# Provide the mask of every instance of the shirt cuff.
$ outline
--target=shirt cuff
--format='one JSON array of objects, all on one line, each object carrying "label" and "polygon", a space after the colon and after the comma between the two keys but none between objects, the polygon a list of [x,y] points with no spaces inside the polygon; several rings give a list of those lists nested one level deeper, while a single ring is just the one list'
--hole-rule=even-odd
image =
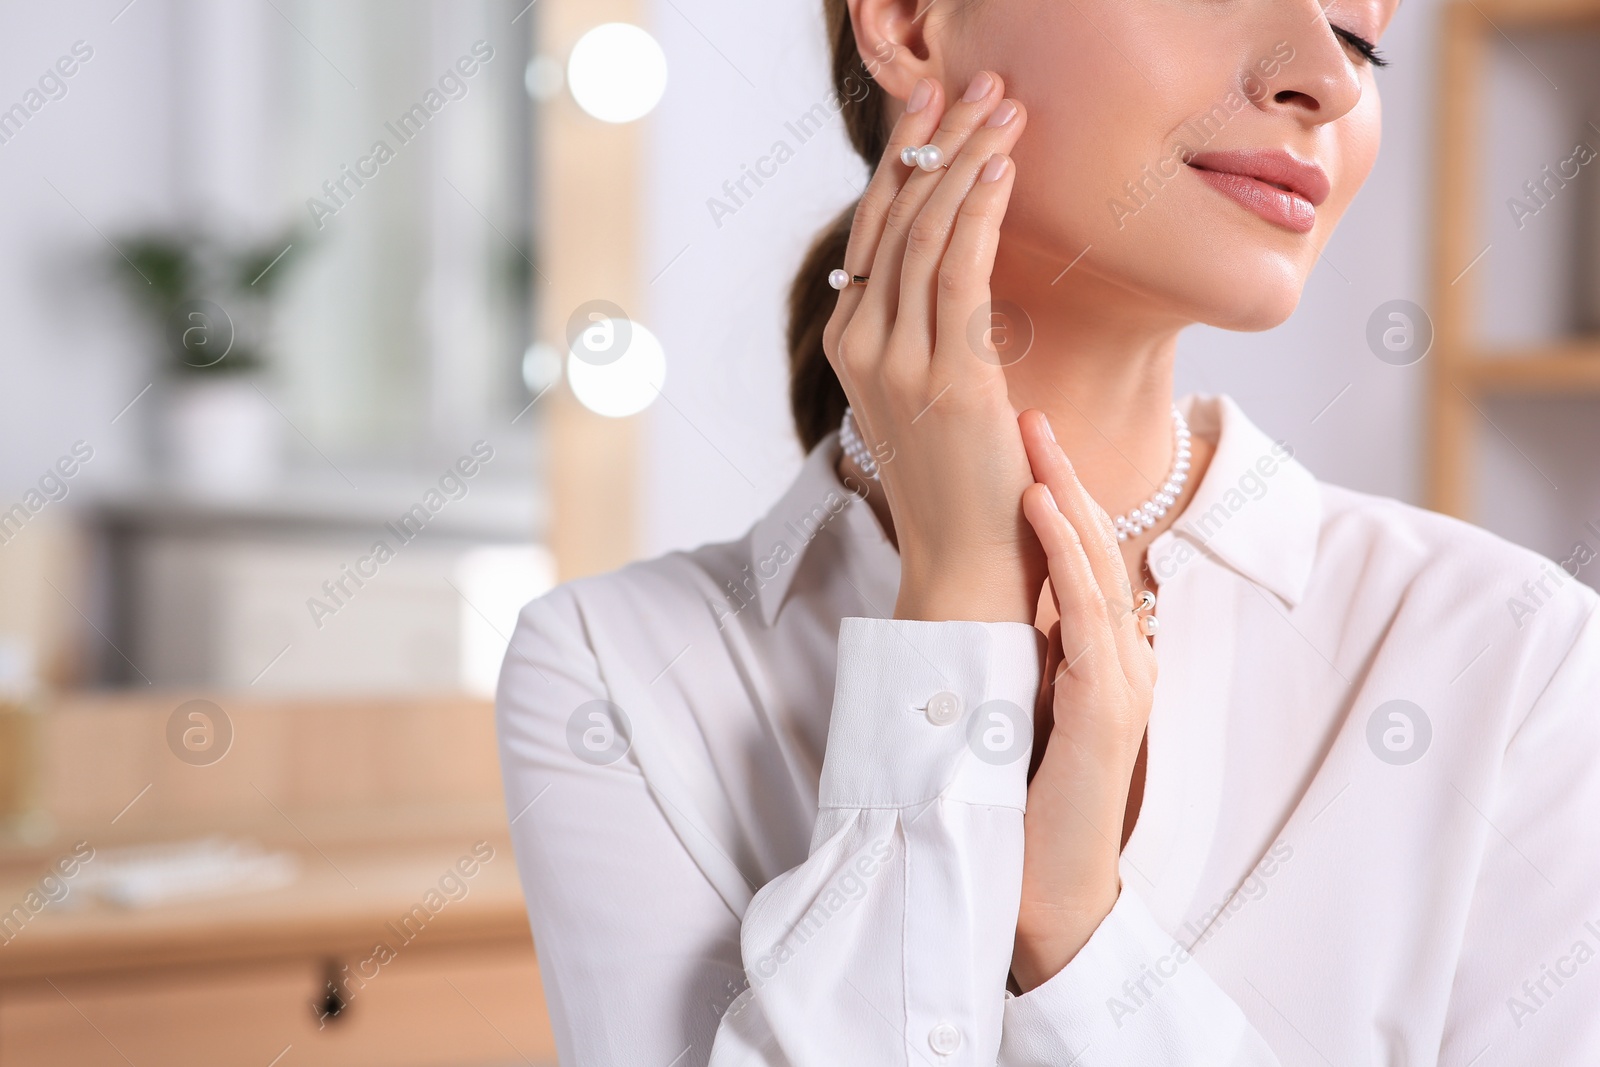
[{"label": "shirt cuff", "polygon": [[1231,1063],[1249,1027],[1240,1008],[1211,978],[1181,943],[1160,927],[1141,899],[1124,886],[1115,905],[1078,954],[1059,973],[1029,992],[1006,1000],[1000,1062],[1008,1067],[1047,1067],[1069,1059],[1077,1067],[1095,1067],[1141,1063],[1177,1065]]},{"label": "shirt cuff", "polygon": [[1035,703],[1043,667],[1044,636],[1032,625],[1012,622],[926,621],[847,618],[841,622],[834,703],[819,791],[820,807],[864,808],[907,807],[941,797],[967,803],[1024,808]]}]

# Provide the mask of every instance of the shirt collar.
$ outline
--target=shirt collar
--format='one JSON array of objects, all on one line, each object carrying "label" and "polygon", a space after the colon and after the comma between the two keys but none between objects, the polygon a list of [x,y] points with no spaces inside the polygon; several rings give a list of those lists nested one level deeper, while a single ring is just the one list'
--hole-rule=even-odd
[{"label": "shirt collar", "polygon": [[821,440],[807,455],[798,475],[780,500],[756,524],[749,535],[750,569],[757,587],[757,595],[764,622],[769,626],[774,622],[790,590],[810,545],[827,530],[841,533],[849,540],[876,537],[880,542],[885,539],[874,515],[858,494],[845,486],[836,472],[840,450],[837,430]]},{"label": "shirt collar", "polygon": [[1216,442],[1216,451],[1194,495],[1175,525],[1153,541],[1148,559],[1157,582],[1166,583],[1197,558],[1210,557],[1275,594],[1291,608],[1301,599],[1311,576],[1321,523],[1321,493],[1314,476],[1294,458],[1292,445],[1270,439],[1227,395],[1200,395],[1189,398],[1187,415],[1193,432]]},{"label": "shirt collar", "polygon": [[[1312,569],[1321,519],[1321,498],[1315,477],[1294,458],[1291,445],[1271,440],[1226,394],[1192,396],[1182,402],[1193,433],[1217,442],[1213,458],[1180,520],[1151,543],[1150,563],[1157,580],[1165,585],[1197,558],[1213,558],[1270,591],[1292,607],[1302,597]],[[833,528],[848,540],[881,541],[893,556],[870,508],[839,480],[836,468],[839,450],[836,431],[820,441],[805,458],[802,468],[782,498],[756,524],[749,535],[750,565],[763,620],[769,626],[776,620],[814,539]]]}]

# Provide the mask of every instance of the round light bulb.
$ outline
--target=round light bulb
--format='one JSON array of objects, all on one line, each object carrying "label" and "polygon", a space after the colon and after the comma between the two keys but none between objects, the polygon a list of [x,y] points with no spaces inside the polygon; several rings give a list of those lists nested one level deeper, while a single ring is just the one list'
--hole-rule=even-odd
[{"label": "round light bulb", "polygon": [[667,64],[664,52],[652,36],[640,27],[626,23],[607,23],[595,27],[583,35],[574,46],[568,58],[567,83],[574,99],[585,112],[600,120],[612,123],[625,123],[642,117],[654,109],[664,93],[667,80]]},{"label": "round light bulb", "polygon": [[641,412],[658,398],[666,376],[666,357],[659,340],[637,321],[630,321],[631,336],[626,351],[613,361],[597,365],[569,351],[566,363],[568,383],[577,399],[589,410],[606,417],[627,417]]}]

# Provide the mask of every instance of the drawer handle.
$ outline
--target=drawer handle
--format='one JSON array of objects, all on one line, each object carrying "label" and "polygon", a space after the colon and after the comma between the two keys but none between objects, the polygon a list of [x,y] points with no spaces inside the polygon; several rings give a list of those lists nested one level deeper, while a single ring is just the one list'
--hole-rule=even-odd
[{"label": "drawer handle", "polygon": [[348,1005],[339,988],[340,968],[336,961],[330,960],[325,965],[323,990],[312,998],[311,1007],[321,1029],[330,1023],[341,1022]]}]

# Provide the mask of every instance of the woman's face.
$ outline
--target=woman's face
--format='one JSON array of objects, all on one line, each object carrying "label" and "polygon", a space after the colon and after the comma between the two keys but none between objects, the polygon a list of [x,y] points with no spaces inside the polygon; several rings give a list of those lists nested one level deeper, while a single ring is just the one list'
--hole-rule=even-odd
[{"label": "woman's face", "polygon": [[1380,141],[1380,104],[1372,65],[1335,28],[1376,44],[1400,1],[1396,0],[1225,0],[980,0],[937,29],[954,86],[979,69],[995,69],[1028,109],[1028,128],[1013,153],[1019,167],[995,279],[1058,272],[1079,256],[1076,282],[1106,285],[1162,315],[1242,330],[1266,329],[1287,318],[1333,229],[1371,169]]}]

